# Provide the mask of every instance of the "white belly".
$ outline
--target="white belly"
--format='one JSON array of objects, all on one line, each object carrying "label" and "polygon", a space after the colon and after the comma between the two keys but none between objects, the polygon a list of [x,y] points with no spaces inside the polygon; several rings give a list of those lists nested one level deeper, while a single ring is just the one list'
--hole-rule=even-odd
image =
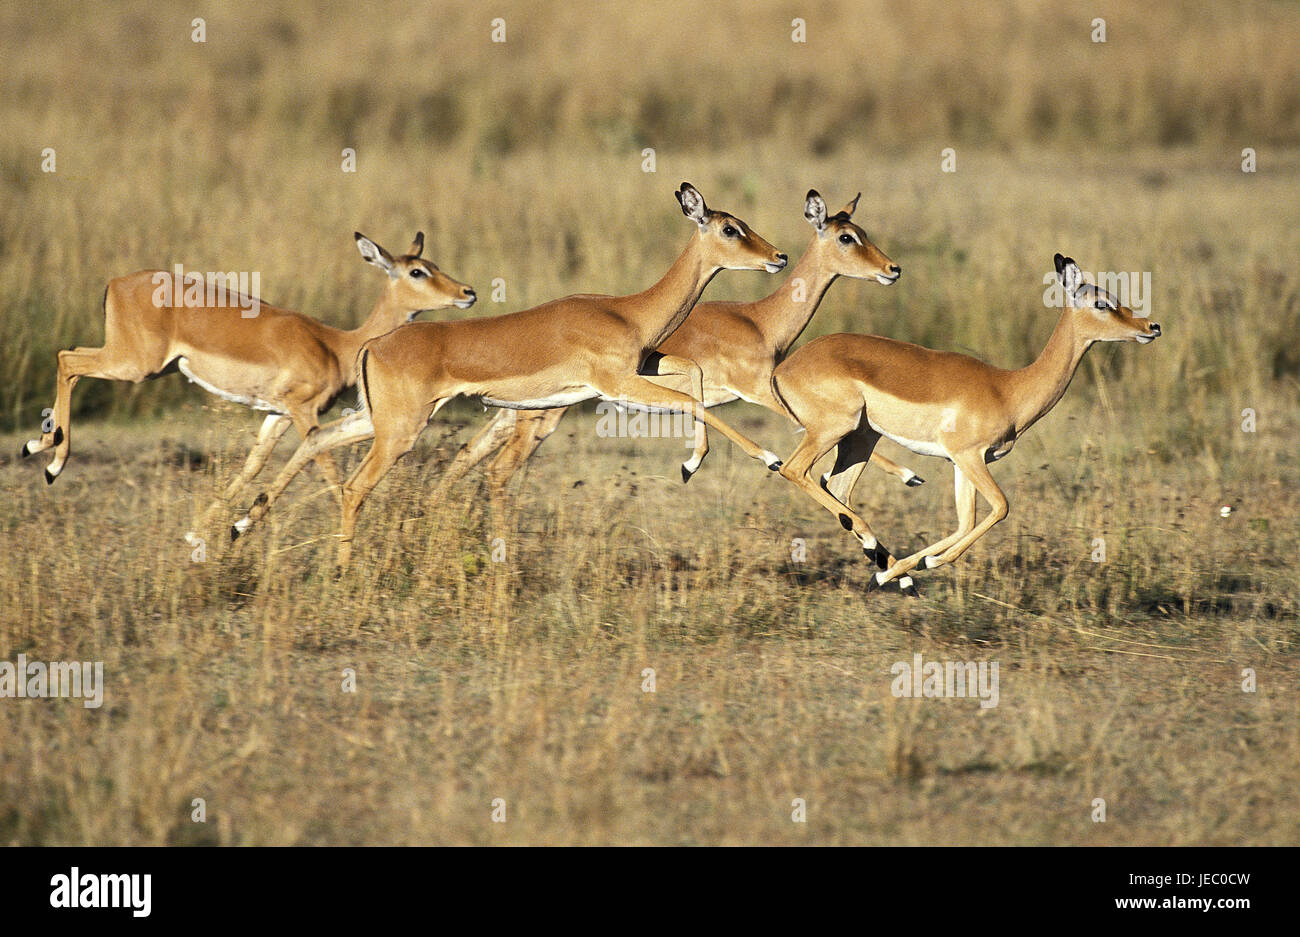
[{"label": "white belly", "polygon": [[948,453],[941,447],[934,442],[913,440],[883,430],[868,417],[867,421],[869,426],[876,432],[915,453],[938,458],[950,459]]},{"label": "white belly", "polygon": [[480,399],[484,405],[506,409],[527,410],[551,409],[570,406],[591,399],[597,395],[589,389],[584,388],[578,390],[570,391],[532,400],[518,400],[510,401],[481,396]]},{"label": "white belly", "polygon": [[195,375],[190,368],[189,360],[183,356],[177,359],[177,367],[186,378],[214,395],[231,402],[255,409],[280,414],[284,412],[280,407],[253,396],[239,394],[223,390]]}]

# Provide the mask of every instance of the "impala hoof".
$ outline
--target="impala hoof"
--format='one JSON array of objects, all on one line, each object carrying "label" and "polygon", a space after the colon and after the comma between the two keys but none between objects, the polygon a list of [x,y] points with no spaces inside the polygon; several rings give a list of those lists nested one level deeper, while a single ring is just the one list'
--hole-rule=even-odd
[{"label": "impala hoof", "polygon": [[888,551],[877,543],[870,547],[863,546],[864,556],[870,561],[876,564],[881,571],[887,570],[890,564]]},{"label": "impala hoof", "polygon": [[865,590],[866,593],[870,593],[876,591],[881,588],[881,582],[879,577],[884,574],[880,573],[876,573],[869,576]]},{"label": "impala hoof", "polygon": [[231,538],[232,542],[236,540],[250,528],[252,522],[247,515],[234,523],[231,528]]},{"label": "impala hoof", "polygon": [[681,465],[681,472],[683,483],[688,483],[693,476],[693,472],[688,469],[685,465]]},{"label": "impala hoof", "polygon": [[901,593],[906,596],[913,598],[919,598],[920,594],[914,582],[910,576],[903,576],[898,580]]},{"label": "impala hoof", "polygon": [[767,465],[768,469],[773,472],[779,472],[782,466],[782,463],[779,459]]},{"label": "impala hoof", "polygon": [[29,441],[24,443],[20,450],[19,454],[20,458],[27,458],[32,454],[30,450],[31,442]]},{"label": "impala hoof", "polygon": [[44,475],[47,485],[52,485],[57,477],[55,473],[51,472],[49,468],[44,469]]},{"label": "impala hoof", "polygon": [[236,525],[232,525],[230,529],[230,537],[232,542],[236,541],[240,536],[241,532]]},{"label": "impala hoof", "polygon": [[919,487],[925,483],[924,479],[917,475],[914,474],[905,480],[905,485],[909,487]]}]

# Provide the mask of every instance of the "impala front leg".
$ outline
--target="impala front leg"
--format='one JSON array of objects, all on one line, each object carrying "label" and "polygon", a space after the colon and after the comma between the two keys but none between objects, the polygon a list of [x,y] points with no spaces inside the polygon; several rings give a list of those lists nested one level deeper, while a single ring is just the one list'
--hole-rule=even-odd
[{"label": "impala front leg", "polygon": [[363,411],[348,416],[310,432],[268,489],[257,496],[248,512],[231,527],[231,540],[237,539],[268,513],[273,504],[304,467],[323,453],[334,448],[371,438],[374,432],[368,413]]},{"label": "impala front leg", "polygon": [[292,424],[288,417],[280,414],[271,414],[266,417],[260,426],[255,444],[250,451],[242,470],[226,487],[222,495],[211,503],[194,529],[185,535],[186,541],[192,543],[215,519],[261,470],[277,443]]},{"label": "impala front leg", "polygon": [[358,513],[366,497],[399,459],[411,450],[433,412],[440,408],[449,398],[443,399],[417,413],[415,419],[395,419],[371,432],[375,441],[349,479],[344,484],[342,494],[342,515],[339,534],[337,564],[339,573],[349,568]]},{"label": "impala front leg", "polygon": [[[957,508],[959,519],[959,531],[920,551],[893,564],[889,569],[877,574],[872,581],[873,588],[917,569],[933,569],[957,559],[976,541],[1007,516],[1009,503],[989,472],[981,451],[954,459]],[[993,510],[977,527],[974,523],[976,490],[985,497]]]},{"label": "impala front leg", "polygon": [[552,434],[568,408],[567,407],[541,411],[511,411],[519,414],[514,433],[490,464],[486,473],[489,486],[500,495],[508,482],[544,441]]},{"label": "impala front leg", "polygon": [[463,477],[489,455],[502,447],[517,431],[520,411],[500,407],[474,438],[460,448],[450,463],[444,468],[438,485],[429,498],[428,504],[432,506],[441,502],[452,485]]}]

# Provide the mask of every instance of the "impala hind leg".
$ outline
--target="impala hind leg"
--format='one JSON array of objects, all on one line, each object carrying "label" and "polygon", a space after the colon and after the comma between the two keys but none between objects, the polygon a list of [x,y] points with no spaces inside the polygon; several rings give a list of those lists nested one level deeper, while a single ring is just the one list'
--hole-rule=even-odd
[{"label": "impala hind leg", "polygon": [[879,438],[868,429],[864,434],[859,428],[843,438],[836,447],[836,456],[832,469],[824,474],[821,479],[822,487],[841,503],[847,506],[852,506],[852,493],[866,465],[875,455],[873,448]]},{"label": "impala hind leg", "polygon": [[[774,453],[762,448],[706,409],[702,402],[685,393],[662,387],[638,375],[630,375],[605,387],[597,388],[603,397],[614,399],[623,399],[641,405],[685,413],[717,430],[738,446],[750,457],[763,462],[771,471],[778,471],[782,462]],[[701,429],[697,425],[697,441]]]},{"label": "impala hind leg", "polygon": [[[959,531],[916,553],[897,562],[874,577],[878,586],[915,569],[931,569],[955,561],[976,541],[1007,516],[1008,504],[1005,496],[992,477],[980,452],[966,453],[954,458],[956,499],[959,518]],[[977,489],[991,505],[991,513],[978,525],[974,523],[976,511],[975,494]]]},{"label": "impala hind leg", "polygon": [[[866,465],[878,459],[911,476],[916,477],[910,470],[904,469],[876,454],[873,449],[881,437],[868,427],[860,426],[837,444],[835,462],[831,470],[822,476],[821,487],[840,503],[846,507],[852,508],[852,493]],[[864,551],[869,558],[873,559],[881,570],[887,569],[893,560],[888,551],[880,548],[868,549],[864,546]],[[913,582],[909,576],[907,582],[900,582],[900,590],[911,596],[919,595]]]},{"label": "impala hind leg", "polygon": [[[690,359],[655,352],[649,355],[638,373],[645,375],[666,377],[675,376],[684,378],[691,397],[702,403],[704,396],[702,371],[696,363]],[[688,482],[699,469],[709,450],[706,422],[696,417],[694,428],[695,441],[692,454],[681,468],[683,483]]]},{"label": "impala hind leg", "polygon": [[880,454],[873,452],[870,459],[870,464],[874,467],[897,478],[908,487],[917,487],[924,484],[924,480],[912,470],[895,462]]},{"label": "impala hind leg", "polygon": [[76,348],[59,352],[55,400],[50,431],[38,439],[29,441],[22,447],[21,454],[25,457],[54,447],[54,455],[44,472],[47,484],[51,484],[61,473],[69,456],[71,439],[70,418],[70,402],[72,390],[80,378],[85,377],[138,383],[151,375],[151,369],[131,359],[117,357],[109,345],[96,349]]},{"label": "impala hind leg", "polygon": [[[832,448],[839,448],[843,463],[837,458],[837,467],[842,474],[860,473],[880,436],[872,432],[839,426],[827,428],[807,428],[804,436],[796,450],[781,469],[781,474],[836,517],[840,524],[858,540],[865,555],[884,571],[896,561],[889,550],[880,542],[864,519],[824,487],[811,479],[811,467]],[[900,579],[900,588],[906,591],[915,589],[909,576],[905,582]]]},{"label": "impala hind leg", "polygon": [[837,456],[834,468],[821,477],[822,485],[844,504],[851,504],[851,494],[867,462],[882,471],[897,478],[909,487],[916,487],[924,484],[924,480],[912,470],[895,462],[876,452],[871,452],[869,459],[860,463],[843,461],[841,455],[843,444],[837,448]]}]

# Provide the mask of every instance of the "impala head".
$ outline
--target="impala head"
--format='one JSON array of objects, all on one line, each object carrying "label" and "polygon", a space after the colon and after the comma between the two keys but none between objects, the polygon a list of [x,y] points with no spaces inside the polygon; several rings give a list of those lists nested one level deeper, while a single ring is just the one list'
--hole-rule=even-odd
[{"label": "impala head", "polygon": [[1082,272],[1074,260],[1057,253],[1054,258],[1055,268],[1062,285],[1068,307],[1074,311],[1074,321],[1079,333],[1094,341],[1132,341],[1144,344],[1154,341],[1161,333],[1161,327],[1147,318],[1136,317],[1132,310],[1122,305],[1112,294],[1098,286],[1084,281]]},{"label": "impala head", "polygon": [[353,235],[363,259],[387,273],[389,277],[389,296],[394,308],[401,310],[403,316],[399,324],[407,322],[423,311],[445,308],[453,305],[462,309],[471,307],[476,300],[476,293],[472,288],[449,277],[430,261],[421,258],[424,241],[423,232],[418,232],[407,254],[395,258],[381,246],[358,232]]},{"label": "impala head", "polygon": [[788,258],[737,218],[725,212],[709,210],[700,194],[690,183],[683,183],[675,194],[684,214],[699,226],[700,241],[706,260],[717,268],[737,270],[765,270],[771,273],[784,269]]},{"label": "impala head", "polygon": [[816,248],[827,257],[830,269],[836,274],[856,278],[875,278],[881,285],[892,285],[901,275],[901,268],[872,243],[863,229],[850,221],[860,198],[860,193],[838,213],[829,216],[825,202],[816,190],[809,190],[805,203],[804,216],[817,231]]}]

